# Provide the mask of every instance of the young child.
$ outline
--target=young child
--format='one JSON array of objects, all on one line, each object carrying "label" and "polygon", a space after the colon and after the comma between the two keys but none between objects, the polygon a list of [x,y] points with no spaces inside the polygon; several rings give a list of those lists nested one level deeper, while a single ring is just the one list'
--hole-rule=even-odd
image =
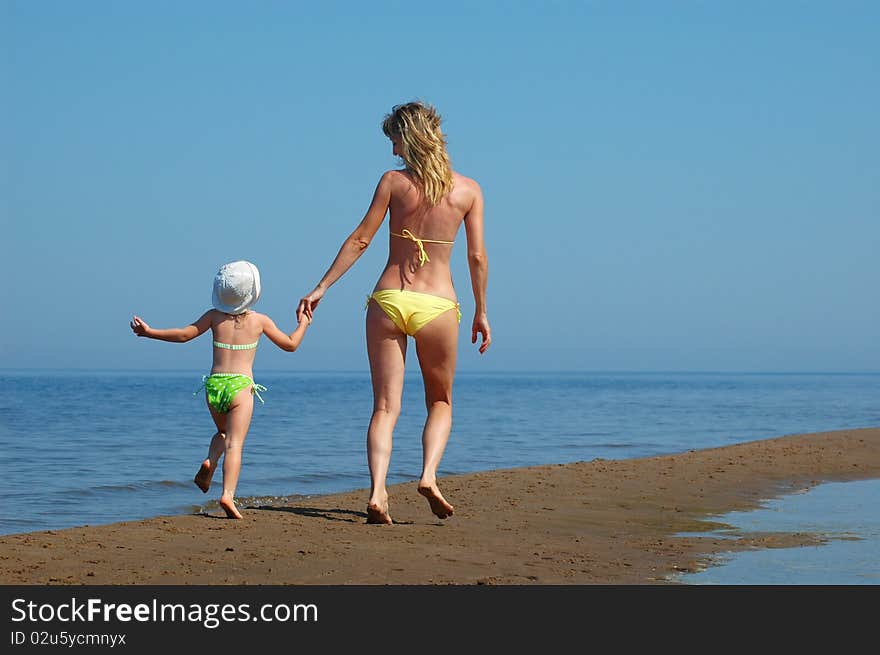
[{"label": "young child", "polygon": [[213,363],[210,375],[203,376],[206,401],[217,430],[210,443],[207,459],[203,461],[194,479],[195,484],[206,494],[220,458],[224,455],[223,472],[223,489],[219,504],[229,518],[242,519],[242,515],[235,506],[234,495],[240,472],[243,445],[251,422],[255,395],[263,402],[258,392],[266,388],[254,383],[252,369],[260,336],[264,334],[281,349],[292,353],[298,348],[310,322],[310,318],[301,319],[296,329],[289,335],[280,330],[269,316],[251,310],[261,294],[259,270],[250,262],[241,260],[222,265],[214,278],[212,302],[213,307],[190,325],[180,328],[155,329],[138,316],[133,316],[129,326],[137,336],[178,343],[190,341],[210,329],[213,336]]}]

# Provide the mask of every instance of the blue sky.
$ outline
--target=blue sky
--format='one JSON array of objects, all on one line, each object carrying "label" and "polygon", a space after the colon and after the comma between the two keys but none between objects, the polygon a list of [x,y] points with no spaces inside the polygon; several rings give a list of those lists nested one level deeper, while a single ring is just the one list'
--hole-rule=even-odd
[{"label": "blue sky", "polygon": [[[453,274],[463,308],[459,370],[880,371],[880,153],[880,4],[872,2],[326,2],[31,2],[2,0],[2,205],[3,307],[0,323],[0,368],[207,369],[211,349],[207,336],[183,346],[137,339],[127,325],[133,312],[160,328],[187,324],[209,307],[212,276],[223,262],[245,257],[262,271],[263,295],[258,308],[292,331],[296,301],[324,274],[343,239],[360,220],[382,171],[399,166],[378,124],[394,104],[419,98],[435,105],[443,115],[453,166],[483,186],[490,274],[488,301],[495,343],[481,358],[469,341],[473,306],[462,234],[453,254]],[[384,226],[378,240],[326,297],[301,349],[291,356],[264,342],[257,359],[257,370],[366,370],[362,306],[387,256]]]}]

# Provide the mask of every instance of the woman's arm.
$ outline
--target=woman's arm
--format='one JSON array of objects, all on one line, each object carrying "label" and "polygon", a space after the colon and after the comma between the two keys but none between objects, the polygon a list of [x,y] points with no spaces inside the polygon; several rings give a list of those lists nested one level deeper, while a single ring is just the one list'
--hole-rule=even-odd
[{"label": "woman's arm", "polygon": [[275,323],[270,317],[261,314],[262,325],[263,333],[274,343],[280,348],[288,352],[293,352],[300,346],[311,320],[307,317],[303,317],[294,331],[288,335],[277,327]]},{"label": "woman's arm", "polygon": [[367,248],[382,222],[388,210],[391,197],[391,171],[384,174],[377,185],[370,206],[361,222],[343,243],[330,267],[310,294],[301,299],[297,309],[297,320],[300,322],[304,313],[311,321],[312,314],[326,291],[331,286],[351,268]]},{"label": "woman's arm", "polygon": [[476,343],[477,335],[481,334],[481,344],[478,351],[482,354],[487,350],[492,341],[487,312],[486,295],[488,279],[488,260],[485,249],[483,225],[483,196],[479,186],[474,180],[475,193],[473,202],[464,220],[467,243],[467,258],[475,304],[475,311],[472,326],[472,343]]},{"label": "woman's arm", "polygon": [[211,319],[210,315],[213,310],[209,310],[191,324],[185,327],[179,328],[175,328],[159,329],[150,327],[144,320],[137,316],[133,316],[130,326],[136,336],[171,342],[183,343],[193,339],[201,335],[211,327]]}]

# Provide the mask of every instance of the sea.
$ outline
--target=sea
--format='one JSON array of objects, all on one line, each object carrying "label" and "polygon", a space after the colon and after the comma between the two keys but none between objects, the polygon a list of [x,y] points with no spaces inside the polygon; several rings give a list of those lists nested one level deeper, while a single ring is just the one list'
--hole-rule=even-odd
[{"label": "sea", "polygon": [[[880,426],[880,373],[534,372],[461,372],[454,384],[454,425],[439,473],[440,477],[484,470],[603,459],[629,459],[722,446],[792,434]],[[202,494],[192,480],[215,432],[200,389],[202,375],[187,371],[0,370],[0,491],[5,510],[0,515],[0,535],[216,510],[222,476],[218,471],[209,494]],[[256,381],[267,388],[256,406],[244,450],[237,499],[241,506],[368,488],[365,437],[372,401],[369,372],[257,372]],[[769,525],[785,531],[804,526],[829,534],[828,561],[810,564],[814,577],[804,578],[798,565],[812,548],[776,549],[764,557],[791,549],[792,564],[773,563],[772,584],[880,584],[879,558],[832,554],[835,544],[861,542],[874,553],[880,552],[880,480],[817,486],[798,499],[768,499]],[[420,433],[425,414],[422,383],[417,371],[407,371],[402,413],[396,427],[388,483],[416,481],[421,465]],[[732,554],[705,573],[679,577],[680,582],[699,584],[760,584],[768,580],[759,563],[737,564],[744,555]],[[861,507],[846,525],[842,508]],[[738,515],[727,518],[751,530],[749,519]],[[835,520],[823,528],[822,517]]]}]

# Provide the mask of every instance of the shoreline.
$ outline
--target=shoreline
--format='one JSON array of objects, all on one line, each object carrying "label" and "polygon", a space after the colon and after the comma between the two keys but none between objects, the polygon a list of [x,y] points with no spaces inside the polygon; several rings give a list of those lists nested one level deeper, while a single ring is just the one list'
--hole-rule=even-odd
[{"label": "shoreline", "polygon": [[7,585],[487,585],[676,584],[669,576],[703,569],[716,552],[821,544],[823,536],[807,533],[760,533],[721,538],[708,534],[719,526],[718,515],[758,508],[763,500],[800,491],[824,482],[880,478],[880,427],[784,436],[640,459],[591,461],[496,470],[441,477],[441,490],[455,507],[455,515],[444,521],[433,516],[413,481],[390,486],[392,526],[366,525],[366,489],[320,496],[285,498],[271,505],[243,506],[244,521],[227,520],[223,512],[169,516],[111,524],[0,536],[0,583]]}]

